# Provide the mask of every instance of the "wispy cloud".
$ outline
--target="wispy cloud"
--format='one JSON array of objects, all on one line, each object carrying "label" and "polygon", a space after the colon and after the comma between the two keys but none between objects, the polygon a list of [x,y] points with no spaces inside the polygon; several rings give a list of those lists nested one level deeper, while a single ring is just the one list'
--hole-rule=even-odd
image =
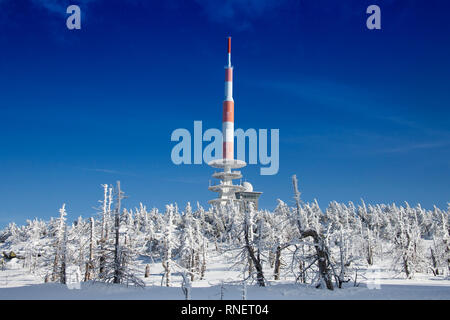
[{"label": "wispy cloud", "polygon": [[450,131],[446,130],[437,130],[436,128],[427,126],[419,121],[408,118],[407,115],[392,115],[391,104],[389,101],[381,99],[378,93],[364,87],[353,84],[340,83],[320,78],[307,78],[294,81],[270,81],[257,79],[253,79],[247,83],[251,85],[255,85],[268,90],[273,90],[296,97],[311,102],[329,109],[336,109],[363,115],[367,117],[392,123],[402,127],[407,127],[418,131],[428,135],[439,136],[443,139],[450,138]]},{"label": "wispy cloud", "polygon": [[115,170],[100,168],[81,168],[82,170],[89,171],[104,173],[109,174],[118,175],[135,176],[137,176],[136,175],[132,173],[119,171]]},{"label": "wispy cloud", "polygon": [[441,141],[437,142],[434,142],[422,143],[403,145],[398,147],[383,149],[378,151],[378,153],[406,153],[412,151],[426,149],[433,149],[438,148],[445,147],[450,145],[450,141]]},{"label": "wispy cloud", "polygon": [[119,171],[106,169],[87,169],[85,170],[92,171],[101,172],[115,174],[122,174]]},{"label": "wispy cloud", "polygon": [[[389,103],[385,103],[377,94],[365,88],[354,85],[333,82],[327,79],[309,78],[295,81],[284,81],[271,82],[256,79],[252,83],[265,89],[274,90],[315,104],[325,109],[344,111],[365,119],[370,119],[374,124],[381,121],[385,123],[381,127],[389,123],[389,127],[397,133],[392,135],[390,131],[379,131],[373,128],[358,129],[354,128],[342,128],[336,132],[316,133],[300,136],[296,133],[283,138],[283,142],[289,143],[314,144],[319,145],[327,141],[333,141],[333,144],[340,147],[345,146],[360,153],[364,150],[371,154],[407,153],[422,150],[430,150],[450,146],[450,131],[443,129],[437,129],[433,124],[427,124],[415,116],[392,114]],[[374,151],[373,147],[378,145],[384,146]],[[411,141],[414,136],[416,142]]]},{"label": "wispy cloud", "polygon": [[271,81],[256,79],[252,80],[251,84],[267,89],[275,90],[293,96],[330,108],[343,110],[343,109],[360,112],[364,112],[373,107],[376,100],[376,95],[368,90],[361,87],[331,81],[326,79],[314,78],[306,78],[294,81]]}]

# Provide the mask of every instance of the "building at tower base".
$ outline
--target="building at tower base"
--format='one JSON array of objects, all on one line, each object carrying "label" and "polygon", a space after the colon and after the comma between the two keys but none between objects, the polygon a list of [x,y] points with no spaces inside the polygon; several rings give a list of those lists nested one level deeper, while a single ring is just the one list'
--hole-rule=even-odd
[{"label": "building at tower base", "polygon": [[259,206],[258,202],[259,198],[262,193],[263,192],[257,192],[253,191],[253,187],[249,182],[245,182],[241,185],[246,189],[243,191],[239,191],[235,193],[236,198],[241,204],[244,210],[244,211],[248,211],[250,209],[248,204],[252,203],[255,210],[258,210]]}]

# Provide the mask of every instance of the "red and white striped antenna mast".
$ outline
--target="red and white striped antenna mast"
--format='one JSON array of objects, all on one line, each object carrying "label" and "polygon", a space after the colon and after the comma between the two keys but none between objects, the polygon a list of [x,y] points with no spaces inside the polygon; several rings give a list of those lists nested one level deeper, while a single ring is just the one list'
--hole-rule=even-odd
[{"label": "red and white striped antenna mast", "polygon": [[225,97],[223,103],[222,131],[223,137],[223,154],[222,159],[213,160],[208,164],[213,167],[223,169],[223,172],[215,172],[212,176],[223,181],[219,184],[208,187],[212,191],[219,192],[219,198],[208,201],[211,203],[225,203],[230,200],[235,200],[235,193],[244,190],[245,188],[239,185],[234,185],[231,180],[243,178],[239,171],[230,171],[233,169],[241,168],[247,165],[244,161],[234,159],[234,110],[233,87],[233,67],[231,64],[231,37],[227,37],[228,47],[227,54],[228,62],[225,68]]}]

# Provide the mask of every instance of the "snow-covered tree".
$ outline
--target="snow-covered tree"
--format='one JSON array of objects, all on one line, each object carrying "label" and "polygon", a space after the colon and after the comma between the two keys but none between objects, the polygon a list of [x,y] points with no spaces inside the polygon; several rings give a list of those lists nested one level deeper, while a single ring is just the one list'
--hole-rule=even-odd
[{"label": "snow-covered tree", "polygon": [[119,182],[115,190],[106,184],[102,185],[103,197],[92,217],[79,217],[72,223],[67,223],[65,204],[59,211],[59,216],[48,221],[29,220],[23,225],[10,224],[0,232],[0,241],[3,265],[13,259],[20,262],[20,266],[50,282],[65,282],[65,270],[67,266],[76,265],[84,275],[85,282],[93,279],[110,283],[143,285],[142,278],[152,278],[153,263],[162,263],[164,269],[161,284],[166,286],[179,285],[181,281],[180,274],[192,281],[204,279],[210,260],[222,259],[227,262],[230,256],[233,264],[232,268],[244,275],[244,283],[254,280],[259,286],[267,285],[266,274],[275,280],[286,279],[323,288],[345,288],[347,282],[356,283],[356,275],[358,271],[386,261],[392,261],[392,270],[402,272],[410,279],[416,273],[426,273],[430,276],[448,276],[450,272],[450,205],[445,211],[436,207],[430,211],[418,205],[412,207],[407,203],[400,206],[393,204],[367,204],[363,201],[359,205],[331,201],[323,212],[317,201],[306,203],[301,200],[297,185],[297,179],[293,176],[294,196],[294,206],[279,200],[274,211],[256,210],[252,205],[243,206],[238,202],[230,202],[205,209],[198,203],[194,210],[188,202],[182,213],[178,211],[178,204],[169,204],[163,214],[156,208],[149,210],[141,202],[137,208],[122,208],[123,195]]},{"label": "snow-covered tree", "polygon": [[[116,190],[116,206],[114,210],[114,238],[110,241],[108,241],[106,249],[108,253],[105,260],[103,273],[99,273],[99,280],[106,282],[111,282],[117,284],[122,284],[139,286],[143,286],[145,285],[143,281],[135,275],[136,273],[132,264],[136,258],[137,254],[133,247],[133,243],[130,236],[123,231],[122,226],[123,216],[129,214],[125,211],[121,212],[121,205],[124,198],[124,193],[121,189],[120,181],[118,180]],[[123,228],[127,231],[126,224]]]},{"label": "snow-covered tree", "polygon": [[166,220],[166,225],[164,233],[161,251],[161,256],[162,264],[164,271],[163,280],[165,279],[166,286],[169,287],[171,284],[171,274],[174,267],[173,257],[173,253],[174,249],[178,244],[174,231],[175,227],[173,223],[174,220],[175,208],[172,204],[166,206],[166,210],[165,214]]},{"label": "snow-covered tree", "polygon": [[296,203],[296,214],[294,217],[300,236],[300,240],[311,237],[314,243],[314,248],[316,253],[314,257],[315,261],[317,261],[318,269],[318,282],[317,286],[323,288],[325,287],[330,290],[333,290],[332,273],[330,266],[329,252],[323,235],[320,230],[319,219],[320,211],[316,201],[312,206],[306,205],[307,212],[310,212],[309,217],[313,218],[310,224],[310,229],[304,229],[301,222],[303,220],[300,199],[300,193],[298,190],[298,183],[295,174],[293,177],[294,195]]}]

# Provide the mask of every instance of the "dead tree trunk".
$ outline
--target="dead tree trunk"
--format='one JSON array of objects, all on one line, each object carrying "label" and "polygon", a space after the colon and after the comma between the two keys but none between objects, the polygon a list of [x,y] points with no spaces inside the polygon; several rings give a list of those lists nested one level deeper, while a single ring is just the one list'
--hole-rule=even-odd
[{"label": "dead tree trunk", "polygon": [[259,285],[260,286],[264,287],[265,285],[263,270],[262,266],[261,261],[255,254],[255,253],[254,249],[250,243],[248,233],[248,229],[247,227],[245,228],[244,237],[246,245],[245,246],[247,250],[250,260],[254,266],[256,270],[257,274],[257,281]]},{"label": "dead tree trunk", "polygon": [[189,271],[190,275],[190,280],[192,283],[195,279],[195,274],[196,258],[196,254],[195,250],[191,250],[190,263]]},{"label": "dead tree trunk", "polygon": [[321,282],[323,281],[327,289],[333,290],[334,288],[332,281],[332,276],[331,271],[329,267],[329,262],[328,249],[323,238],[319,233],[312,229],[303,230],[301,223],[300,211],[300,192],[298,191],[297,180],[296,176],[294,174],[293,179],[294,195],[296,202],[297,212],[297,216],[296,218],[298,230],[300,234],[300,239],[303,239],[309,237],[313,238],[316,254]]},{"label": "dead tree trunk", "polygon": [[115,237],[114,260],[114,277],[113,282],[116,283],[120,283],[121,281],[121,272],[120,249],[119,240],[120,218],[121,200],[123,197],[123,193],[120,188],[120,181],[117,181],[117,206],[115,212]]},{"label": "dead tree trunk", "polygon": [[116,283],[120,283],[120,269],[119,244],[119,224],[120,226],[119,220],[120,220],[118,211],[116,208],[115,219],[115,238],[114,259],[114,278],[113,282]]},{"label": "dead tree trunk", "polygon": [[318,259],[318,263],[319,273],[321,278],[324,282],[328,290],[334,290],[332,279],[331,271],[329,267],[329,260],[328,251],[323,240],[318,233],[314,230],[306,230],[301,232],[301,238],[311,237],[313,238],[316,255]]},{"label": "dead tree trunk", "polygon": [[86,263],[85,281],[91,280],[93,278],[94,260],[94,218],[90,217],[90,236],[89,255],[89,260],[87,264]]},{"label": "dead tree trunk", "polygon": [[58,250],[55,256],[53,263],[53,270],[51,278],[52,282],[57,281],[58,277],[58,273],[59,257],[59,250],[57,249]]},{"label": "dead tree trunk", "polygon": [[64,231],[63,238],[62,248],[62,252],[61,263],[62,261],[60,272],[60,283],[65,284],[66,284],[66,270],[67,250],[67,225],[64,224],[63,233]]},{"label": "dead tree trunk", "polygon": [[250,278],[253,273],[253,263],[251,258],[249,254],[247,261],[248,259],[247,264],[248,262],[248,270],[249,276]]},{"label": "dead tree trunk", "polygon": [[164,276],[166,280],[166,287],[170,287],[171,277],[171,272],[170,267],[171,269],[170,260],[171,259],[169,259],[164,262],[162,262],[163,267],[165,272],[164,275]]},{"label": "dead tree trunk", "polygon": [[108,185],[103,185],[104,189],[103,211],[102,212],[102,223],[100,241],[100,247],[99,270],[99,278],[103,277],[105,271],[106,257],[106,249],[105,251],[106,240],[108,237],[108,226],[107,221],[110,216],[110,212],[112,200],[111,192],[112,188],[111,187],[108,196]]},{"label": "dead tree trunk", "polygon": [[406,244],[403,250],[403,263],[404,269],[406,276],[408,279],[412,278],[412,271],[410,267],[410,258],[409,258],[407,249],[410,245],[411,241],[411,238],[408,232],[408,231],[405,232],[406,240],[407,238]]},{"label": "dead tree trunk", "polygon": [[274,268],[275,260],[275,255],[273,251],[274,250],[269,250],[268,254],[269,264],[271,268]]},{"label": "dead tree trunk", "polygon": [[204,277],[206,269],[206,254],[205,239],[203,239],[202,248],[202,262],[201,269],[200,280],[204,279]]},{"label": "dead tree trunk", "polygon": [[432,265],[433,265],[432,271],[434,275],[435,276],[439,275],[439,271],[436,257],[435,256],[433,248],[430,248],[431,254]]},{"label": "dead tree trunk", "polygon": [[367,243],[367,261],[369,265],[373,265],[373,252],[371,236],[371,231],[368,227],[367,232],[368,236]]},{"label": "dead tree trunk", "polygon": [[281,260],[281,255],[282,251],[285,247],[278,245],[276,249],[275,255],[274,270],[274,280],[279,280],[280,278]]}]

